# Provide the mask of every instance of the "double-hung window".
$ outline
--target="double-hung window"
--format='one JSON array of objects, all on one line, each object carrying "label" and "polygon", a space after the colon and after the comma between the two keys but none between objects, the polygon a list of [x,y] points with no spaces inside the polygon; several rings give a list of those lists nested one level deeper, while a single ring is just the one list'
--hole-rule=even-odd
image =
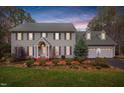
[{"label": "double-hung window", "polygon": [[17,33],[17,40],[22,40],[22,33]]},{"label": "double-hung window", "polygon": [[60,47],[59,46],[55,46],[55,55],[58,56],[59,56],[60,52]]},{"label": "double-hung window", "polygon": [[55,33],[55,40],[59,40],[60,38],[60,33]]},{"label": "double-hung window", "polygon": [[42,37],[45,38],[47,37],[47,34],[46,33],[42,33]]},{"label": "double-hung window", "polygon": [[66,52],[65,50],[66,54],[67,55],[71,55],[71,47],[70,46],[66,46]]},{"label": "double-hung window", "polygon": [[66,40],[70,40],[71,38],[71,33],[66,33]]},{"label": "double-hung window", "polygon": [[33,40],[33,33],[29,33],[28,36],[28,40]]}]

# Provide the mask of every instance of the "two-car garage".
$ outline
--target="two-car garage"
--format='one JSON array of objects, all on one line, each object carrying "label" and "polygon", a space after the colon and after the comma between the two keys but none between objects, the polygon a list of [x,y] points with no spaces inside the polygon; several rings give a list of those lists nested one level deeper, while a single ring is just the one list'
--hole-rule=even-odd
[{"label": "two-car garage", "polygon": [[98,57],[105,58],[111,58],[115,56],[115,47],[113,46],[92,46],[88,47],[88,58],[94,58]]}]

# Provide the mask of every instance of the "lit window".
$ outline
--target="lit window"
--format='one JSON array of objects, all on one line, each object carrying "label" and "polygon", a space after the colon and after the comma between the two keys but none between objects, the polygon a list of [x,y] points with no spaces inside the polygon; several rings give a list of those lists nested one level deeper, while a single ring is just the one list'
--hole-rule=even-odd
[{"label": "lit window", "polygon": [[55,55],[58,56],[60,51],[59,50],[59,46],[55,46]]},{"label": "lit window", "polygon": [[66,55],[70,55],[71,54],[70,47],[68,46],[66,46]]},{"label": "lit window", "polygon": [[46,38],[46,33],[42,33],[42,37]]},{"label": "lit window", "polygon": [[103,33],[101,34],[102,40],[105,40],[105,33]]},{"label": "lit window", "polygon": [[22,40],[22,33],[17,33],[17,40]]},{"label": "lit window", "polygon": [[70,40],[71,38],[71,34],[70,33],[66,33],[66,40]]},{"label": "lit window", "polygon": [[55,40],[59,40],[60,39],[59,34],[60,33],[55,33]]},{"label": "lit window", "polygon": [[33,56],[33,47],[31,46],[29,46],[29,56]]},{"label": "lit window", "polygon": [[29,40],[33,40],[33,33],[29,33]]},{"label": "lit window", "polygon": [[89,33],[87,33],[87,40],[90,40],[91,38],[91,34]]}]

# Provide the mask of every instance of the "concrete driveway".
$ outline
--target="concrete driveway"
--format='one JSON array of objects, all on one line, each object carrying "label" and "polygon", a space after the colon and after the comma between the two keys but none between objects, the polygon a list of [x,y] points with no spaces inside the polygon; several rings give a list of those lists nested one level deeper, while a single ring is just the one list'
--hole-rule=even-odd
[{"label": "concrete driveway", "polygon": [[114,67],[115,67],[119,68],[124,69],[124,60],[114,59],[109,59],[108,62],[108,64]]}]

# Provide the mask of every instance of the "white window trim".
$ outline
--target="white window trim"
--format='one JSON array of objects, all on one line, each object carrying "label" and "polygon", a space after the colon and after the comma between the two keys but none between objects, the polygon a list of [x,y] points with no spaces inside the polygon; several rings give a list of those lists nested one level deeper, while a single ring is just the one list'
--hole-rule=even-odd
[{"label": "white window trim", "polygon": [[55,33],[55,40],[59,40],[60,39],[60,35],[59,34],[61,33]]},{"label": "white window trim", "polygon": [[22,33],[17,33],[17,40],[22,40]]},{"label": "white window trim", "polygon": [[71,33],[66,33],[66,40],[70,40],[71,38]]},{"label": "white window trim", "polygon": [[28,38],[29,40],[33,40],[33,33],[29,33],[28,36],[29,34]]}]

